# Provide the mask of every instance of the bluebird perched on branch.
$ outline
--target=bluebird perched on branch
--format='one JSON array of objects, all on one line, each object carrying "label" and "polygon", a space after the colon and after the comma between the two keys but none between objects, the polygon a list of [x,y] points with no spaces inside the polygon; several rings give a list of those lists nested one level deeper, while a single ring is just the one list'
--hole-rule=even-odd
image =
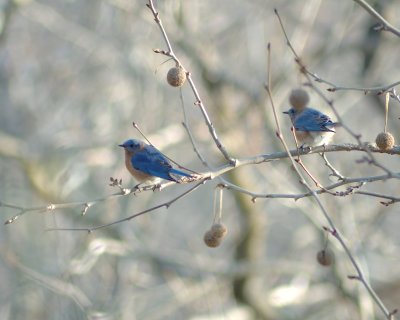
[{"label": "bluebird perched on branch", "polygon": [[160,178],[167,180],[174,181],[178,183],[191,181],[195,180],[195,176],[173,168],[169,159],[153,146],[147,144],[142,141],[134,139],[130,139],[119,145],[125,149],[125,165],[128,170],[140,183],[147,182],[152,182],[156,181]]},{"label": "bluebird perched on branch", "polygon": [[317,110],[307,107],[302,108],[292,108],[284,113],[289,115],[292,122],[296,138],[303,148],[306,145],[310,147],[325,145],[329,143],[335,133],[335,127],[339,124],[332,121],[329,116],[326,115]]}]

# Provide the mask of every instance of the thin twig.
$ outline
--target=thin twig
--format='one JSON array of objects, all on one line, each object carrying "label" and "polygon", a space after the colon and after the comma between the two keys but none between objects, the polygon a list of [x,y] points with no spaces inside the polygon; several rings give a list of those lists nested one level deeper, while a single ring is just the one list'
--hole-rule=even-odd
[{"label": "thin twig", "polygon": [[355,191],[354,194],[357,194],[369,196],[381,198],[391,200],[386,202],[385,201],[381,201],[380,203],[386,206],[388,206],[397,202],[400,202],[400,197],[396,197],[377,193],[365,191]]},{"label": "thin twig", "polygon": [[45,206],[38,207],[26,208],[14,205],[7,204],[0,201],[0,207],[5,207],[14,209],[19,211],[18,213],[3,223],[5,224],[11,224],[21,216],[24,214],[31,212],[43,213],[44,212],[51,212],[58,209],[72,208],[77,207],[82,207],[81,213],[84,215],[90,207],[94,205],[111,199],[120,197],[124,196],[140,191],[140,188],[134,187],[131,189],[121,189],[121,191],[107,196],[89,201],[75,202],[64,203],[54,204],[49,204]]},{"label": "thin twig", "polygon": [[[273,99],[271,89],[270,60],[268,60],[268,78],[269,82],[266,88],[273,112],[276,123],[277,131],[276,133],[284,148],[287,153],[295,171],[304,187],[310,192],[328,223],[330,227],[330,232],[339,242],[346,253],[357,273],[357,279],[362,283],[369,293],[372,298],[389,320],[392,316],[381,300],[377,295],[368,282],[360,266],[351,252],[329,214],[319,198],[317,193],[307,183],[302,174],[295,164],[295,159],[291,155],[283,135],[281,131],[279,121],[276,115],[276,110]],[[268,56],[270,56],[270,45],[268,45]],[[280,20],[282,28],[284,26]],[[279,16],[276,10],[276,14]]]},{"label": "thin twig", "polygon": [[288,46],[292,52],[295,57],[295,60],[299,67],[302,74],[306,77],[307,81],[307,85],[311,87],[325,102],[331,109],[334,113],[338,121],[341,125],[357,142],[362,149],[367,153],[369,158],[368,163],[380,168],[387,173],[391,173],[391,171],[385,166],[378,162],[364,142],[361,139],[361,135],[354,132],[345,122],[336,109],[334,105],[332,100],[328,99],[320,89],[313,84],[312,77],[314,77],[313,73],[311,73],[303,63],[301,59],[292,45],[290,41],[281,18],[276,8],[275,13],[277,17]]},{"label": "thin twig", "polygon": [[389,102],[390,94],[388,91],[385,96],[385,120],[384,131],[386,134],[387,130],[388,116],[389,106]]},{"label": "thin twig", "polygon": [[392,25],[385,19],[374,9],[365,1],[363,0],[352,0],[355,2],[365,9],[368,13],[381,23],[381,28],[380,26],[379,30],[388,31],[394,34],[399,37],[400,37],[400,30]]},{"label": "thin twig", "polygon": [[192,145],[193,149],[197,156],[204,166],[211,170],[212,170],[212,168],[208,163],[205,158],[201,153],[198,148],[191,130],[190,131],[189,121],[187,115],[183,94],[181,88],[180,90],[180,98],[183,116],[183,120],[182,124],[188,135],[190,141]]},{"label": "thin twig", "polygon": [[[400,80],[390,84],[372,87],[350,87],[338,86],[331,82],[327,80],[322,78],[315,73],[312,72],[305,68],[300,71],[308,73],[307,74],[310,76],[316,81],[320,83],[324,83],[330,86],[327,90],[333,92],[343,90],[361,91],[366,94],[370,92],[375,93],[379,95],[387,91],[389,91],[400,84]],[[277,10],[275,8],[275,12],[278,18],[282,28],[285,37],[287,41],[287,44],[296,58],[296,60],[300,61],[300,57],[297,54],[289,40],[288,36],[282,24],[281,19]],[[392,97],[400,102],[400,97],[393,93]],[[352,0],[360,3],[365,3],[363,0]]]},{"label": "thin twig", "polygon": [[[132,188],[123,188],[120,180],[112,178],[110,186],[120,188],[119,192],[96,199],[88,201],[74,202],[54,204],[50,204],[43,206],[37,206],[29,208],[25,208],[14,204],[5,203],[0,201],[0,207],[5,207],[19,211],[18,213],[6,221],[5,224],[10,224],[19,218],[23,214],[31,212],[38,212],[36,213],[55,211],[53,210],[67,208],[82,207],[82,214],[86,213],[88,209],[97,204],[108,200],[114,198],[135,194],[146,191],[153,191],[155,188],[160,190],[176,184],[175,182],[167,181],[157,185],[136,186]],[[290,156],[296,156],[299,154],[303,156],[309,156],[313,154],[344,151],[360,151],[365,152],[365,149],[356,144],[343,144],[341,145],[332,145],[316,147],[310,151],[306,150],[289,150]],[[247,165],[265,163],[284,159],[289,157],[286,151],[266,154],[245,158],[238,158],[236,167]],[[229,185],[227,181],[220,176],[236,168],[229,165],[224,165],[216,168],[210,167],[210,171],[200,172],[196,177],[196,182],[205,179],[212,180],[218,177],[222,183]],[[382,181],[394,178],[400,179],[400,172],[391,172],[387,174],[374,177],[356,178],[347,178],[341,183],[332,185],[323,188],[329,190],[349,183],[367,181],[365,182]],[[373,145],[368,145],[369,151],[377,153],[383,153],[400,155],[400,147],[395,147],[391,150],[387,151],[382,151]],[[267,195],[255,193],[249,191],[244,192],[257,198],[271,198],[276,197]],[[289,194],[284,197],[289,198],[300,198],[308,195],[296,197]],[[324,190],[317,193],[324,193]]]},{"label": "thin twig", "polygon": [[[288,193],[281,193],[283,194],[275,193],[257,193],[244,189],[229,182],[225,182],[222,186],[227,189],[236,191],[250,196],[252,202],[256,202],[258,198],[277,199],[292,199],[296,201],[300,199],[313,196],[313,193],[319,194],[323,194],[328,192],[328,190],[332,190],[339,187],[354,183],[349,181],[344,183],[344,181],[324,187],[323,189],[319,188],[310,192],[294,194]],[[365,185],[365,182],[359,182],[355,185],[350,185],[343,191],[329,192],[331,195],[343,197],[355,193],[354,190],[360,188]]]},{"label": "thin twig", "polygon": [[208,180],[204,179],[193,186],[192,187],[176,197],[164,203],[158,205],[139,212],[125,218],[113,221],[113,222],[93,227],[87,228],[50,228],[45,231],[85,231],[91,233],[94,231],[130,220],[149,212],[154,211],[160,208],[164,207],[168,209],[173,203],[187,195],[195,190],[202,185]]},{"label": "thin twig", "polygon": [[313,181],[317,187],[323,190],[327,193],[334,195],[336,195],[336,194],[330,191],[323,186],[311,173],[308,169],[303,162],[300,157],[299,158],[295,160],[306,173]]},{"label": "thin twig", "polygon": [[[208,128],[211,136],[213,139],[217,147],[223,155],[228,162],[234,167],[236,162],[228,153],[226,149],[220,140],[206,110],[205,106],[201,98],[195,85],[190,72],[186,71],[186,75],[189,84],[191,88],[195,98],[195,105],[199,107]],[[182,67],[185,71],[186,70],[182,64],[175,54],[172,47],[167,34],[160,18],[159,14],[156,9],[154,5],[153,0],[149,0],[147,6],[153,14],[155,21],[161,31],[163,37],[166,43],[168,51],[156,49],[152,51],[162,54],[171,58],[175,61],[177,65]]]},{"label": "thin twig", "polygon": [[[291,121],[292,123],[291,132],[294,139],[298,154],[297,155],[296,163],[301,167],[308,176],[312,179],[316,186],[322,189],[327,193],[331,193],[329,190],[325,189],[323,185],[314,177],[310,171],[305,165],[300,156],[300,149],[297,137],[295,132],[296,130],[294,126],[294,123],[292,118]],[[309,152],[310,148],[306,150],[305,150],[302,145],[301,149],[305,152]],[[336,195],[334,194],[332,193],[332,195]],[[323,147],[325,146],[324,144]]]},{"label": "thin twig", "polygon": [[311,73],[311,74],[314,78],[318,78],[317,82],[322,82],[327,84],[331,86],[331,87],[327,89],[328,91],[332,92],[345,90],[354,91],[361,91],[365,93],[366,94],[372,92],[370,93],[375,93],[379,95],[399,85],[400,85],[400,81],[396,81],[396,82],[390,84],[372,87],[351,87],[337,86],[332,83],[328,81],[326,81]]},{"label": "thin twig", "polygon": [[330,169],[332,173],[331,176],[335,176],[336,177],[340,180],[346,180],[346,178],[335,168],[333,166],[328,160],[326,156],[325,152],[324,152],[320,154],[324,161],[326,166]]}]

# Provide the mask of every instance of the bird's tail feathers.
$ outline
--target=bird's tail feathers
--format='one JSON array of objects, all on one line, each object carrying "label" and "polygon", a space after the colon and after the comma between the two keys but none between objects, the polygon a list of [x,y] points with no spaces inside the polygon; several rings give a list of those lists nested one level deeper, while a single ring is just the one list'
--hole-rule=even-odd
[{"label": "bird's tail feathers", "polygon": [[169,176],[174,180],[179,183],[185,183],[194,181],[198,179],[199,178],[195,175],[186,173],[182,171],[175,169],[172,168],[169,172]]},{"label": "bird's tail feathers", "polygon": [[169,171],[170,174],[175,175],[182,177],[183,176],[187,177],[191,175],[189,174],[184,172],[173,168]]}]

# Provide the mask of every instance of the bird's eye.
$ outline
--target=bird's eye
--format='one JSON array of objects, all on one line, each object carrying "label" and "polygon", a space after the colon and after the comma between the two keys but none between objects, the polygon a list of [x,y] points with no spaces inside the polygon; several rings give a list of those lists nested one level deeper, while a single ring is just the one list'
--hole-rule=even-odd
[{"label": "bird's eye", "polygon": [[133,148],[134,146],[134,144],[130,144],[130,147]]}]

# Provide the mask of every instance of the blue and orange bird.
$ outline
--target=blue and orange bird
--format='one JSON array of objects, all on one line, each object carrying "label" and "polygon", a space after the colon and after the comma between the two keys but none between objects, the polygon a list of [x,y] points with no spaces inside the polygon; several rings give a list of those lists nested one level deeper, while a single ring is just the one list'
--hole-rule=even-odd
[{"label": "blue and orange bird", "polygon": [[332,121],[330,117],[313,108],[304,107],[302,108],[292,108],[284,113],[289,115],[292,122],[296,138],[302,147],[306,146],[314,147],[328,144],[336,132],[335,127],[339,124]]},{"label": "blue and orange bird", "polygon": [[154,146],[146,144],[142,141],[134,139],[130,139],[119,145],[125,149],[125,163],[127,170],[131,173],[133,177],[139,181],[139,183],[150,182],[156,183],[163,179],[173,181],[179,183],[193,180],[194,176],[173,168],[170,160],[169,160],[158,150]]},{"label": "blue and orange bird", "polygon": [[332,122],[329,116],[328,116],[315,109],[307,107],[310,99],[308,93],[300,87],[292,90],[289,96],[289,101],[292,106],[292,108],[284,113],[289,115],[292,123],[296,139],[303,149],[305,146],[312,147],[328,144],[335,133],[335,127],[339,124]]}]

